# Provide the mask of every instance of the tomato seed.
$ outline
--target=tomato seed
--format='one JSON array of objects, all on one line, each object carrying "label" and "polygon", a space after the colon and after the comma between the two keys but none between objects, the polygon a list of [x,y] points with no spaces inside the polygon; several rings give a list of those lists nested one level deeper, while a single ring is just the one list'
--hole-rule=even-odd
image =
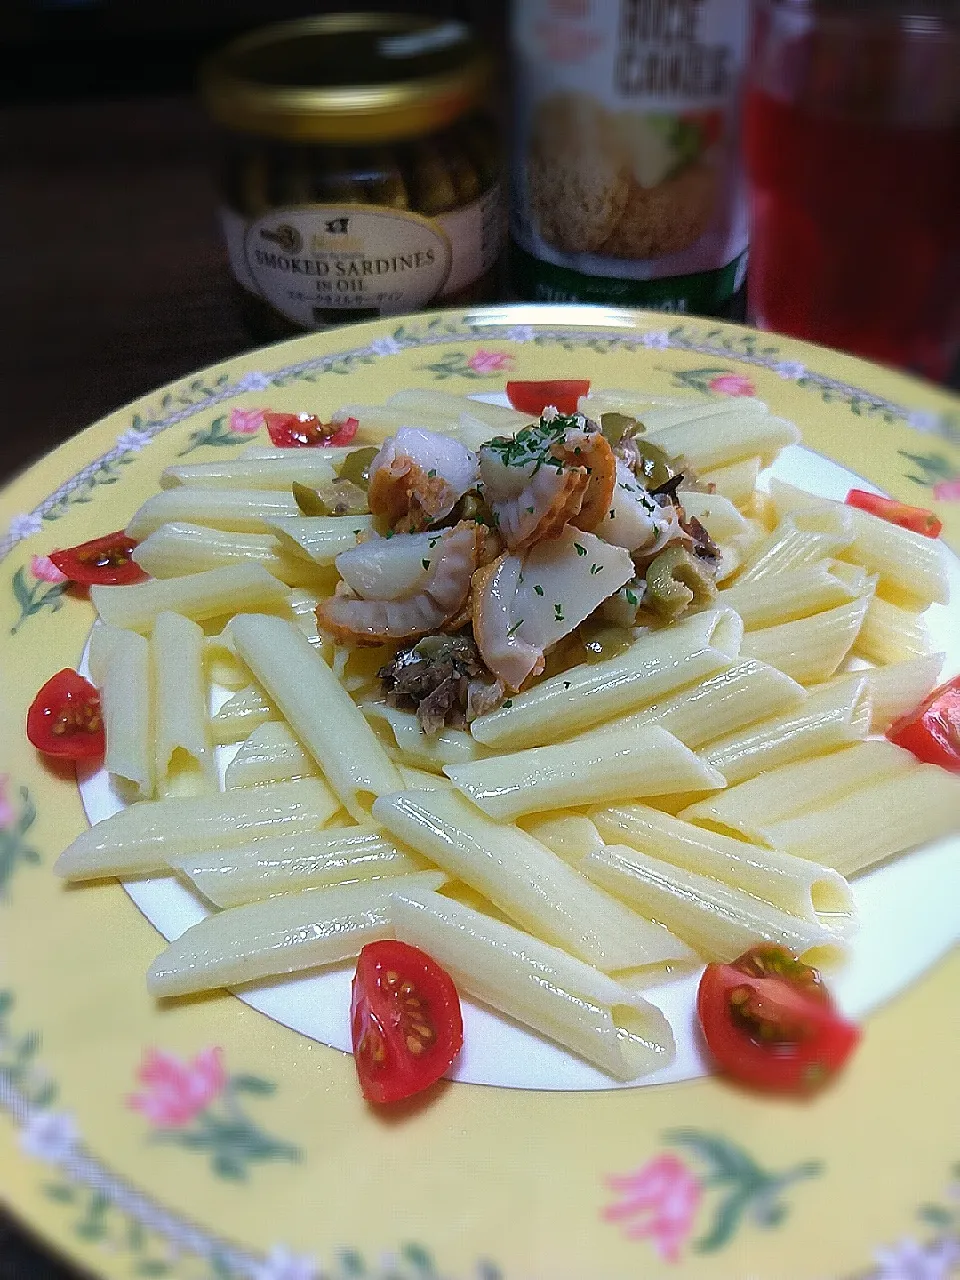
[{"label": "tomato seed", "polygon": [[420,1039],[413,1035],[406,1036],[406,1044],[409,1051],[414,1054],[418,1055],[423,1052],[424,1047]]}]

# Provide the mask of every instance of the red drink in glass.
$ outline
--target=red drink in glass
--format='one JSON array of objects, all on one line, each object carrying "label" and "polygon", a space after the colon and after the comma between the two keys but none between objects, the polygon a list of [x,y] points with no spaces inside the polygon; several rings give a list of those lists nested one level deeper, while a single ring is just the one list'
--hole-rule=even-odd
[{"label": "red drink in glass", "polygon": [[811,0],[759,0],[755,13],[753,62],[747,86],[745,134],[751,189],[750,318],[757,326],[816,341],[944,380],[960,348],[960,27],[949,20],[958,7],[940,3],[911,18],[900,4],[815,3]]}]

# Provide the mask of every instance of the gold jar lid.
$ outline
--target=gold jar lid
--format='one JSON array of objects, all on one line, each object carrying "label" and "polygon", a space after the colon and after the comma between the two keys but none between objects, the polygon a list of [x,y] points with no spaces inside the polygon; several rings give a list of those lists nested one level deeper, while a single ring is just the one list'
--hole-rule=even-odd
[{"label": "gold jar lid", "polygon": [[481,101],[489,84],[490,62],[470,29],[460,21],[381,13],[339,13],[278,24],[242,36],[211,58],[203,68],[200,87],[212,116],[230,129],[294,141],[334,143],[384,142],[421,135],[452,123]]}]

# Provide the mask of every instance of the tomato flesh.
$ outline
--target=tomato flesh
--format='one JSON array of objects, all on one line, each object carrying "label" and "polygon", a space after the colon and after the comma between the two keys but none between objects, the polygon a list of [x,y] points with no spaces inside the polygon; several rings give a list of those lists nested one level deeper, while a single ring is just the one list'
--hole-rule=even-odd
[{"label": "tomato flesh", "polygon": [[698,989],[697,1010],[707,1047],[721,1072],[742,1084],[764,1091],[799,1094],[812,1093],[835,1075],[845,1063],[860,1039],[860,1028],[840,1017],[816,970],[795,959],[785,948],[764,942],[729,964],[711,964],[706,967]]},{"label": "tomato flesh", "polygon": [[99,692],[92,684],[71,668],[60,671],[45,683],[29,708],[26,725],[27,737],[37,749],[48,755],[77,760],[102,757],[105,749],[105,739]]},{"label": "tomato flesh", "polygon": [[919,708],[894,724],[885,734],[892,743],[911,752],[923,763],[934,764],[953,772],[960,772],[960,675],[932,692]]},{"label": "tomato flesh", "polygon": [[120,530],[66,549],[56,550],[50,553],[50,560],[71,582],[82,585],[124,585],[140,581],[147,576],[131,556],[138,543]]},{"label": "tomato flesh", "polygon": [[850,489],[845,500],[846,504],[870,513],[898,526],[931,538],[938,538],[942,530],[942,523],[932,510],[909,505],[894,499],[857,489]]},{"label": "tomato flesh", "polygon": [[398,941],[383,941],[365,945],[360,954],[352,987],[351,1030],[356,1067],[364,1097],[377,1104],[396,1102],[422,1091],[442,1076],[460,1051],[463,1037],[460,1003],[455,985],[445,970],[420,949]]},{"label": "tomato flesh", "polygon": [[277,447],[341,447],[352,442],[359,427],[359,420],[350,416],[341,423],[324,423],[316,415],[303,413],[284,413],[268,411],[263,415],[271,442]]},{"label": "tomato flesh", "polygon": [[590,380],[547,380],[543,381],[511,381],[506,384],[506,393],[511,406],[517,411],[539,417],[547,406],[554,405],[560,414],[569,415],[576,413],[579,399],[589,394]]}]

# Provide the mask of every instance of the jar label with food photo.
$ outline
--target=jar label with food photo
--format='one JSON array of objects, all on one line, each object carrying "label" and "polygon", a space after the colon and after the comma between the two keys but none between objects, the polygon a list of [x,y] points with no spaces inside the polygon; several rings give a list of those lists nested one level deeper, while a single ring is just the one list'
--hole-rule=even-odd
[{"label": "jar label with food photo", "polygon": [[490,268],[500,251],[499,196],[495,190],[466,207],[435,219],[387,208],[346,204],[278,208],[251,222],[225,208],[223,222],[233,274],[241,285],[265,299],[276,311],[305,328],[315,329],[330,324],[409,312],[460,290]]},{"label": "jar label with food photo", "polygon": [[615,302],[681,312],[718,310],[740,285],[746,266],[747,222],[738,144],[739,91],[746,36],[746,0],[527,0],[514,6],[513,35],[517,92],[511,221],[514,285],[520,295],[538,300]]}]

